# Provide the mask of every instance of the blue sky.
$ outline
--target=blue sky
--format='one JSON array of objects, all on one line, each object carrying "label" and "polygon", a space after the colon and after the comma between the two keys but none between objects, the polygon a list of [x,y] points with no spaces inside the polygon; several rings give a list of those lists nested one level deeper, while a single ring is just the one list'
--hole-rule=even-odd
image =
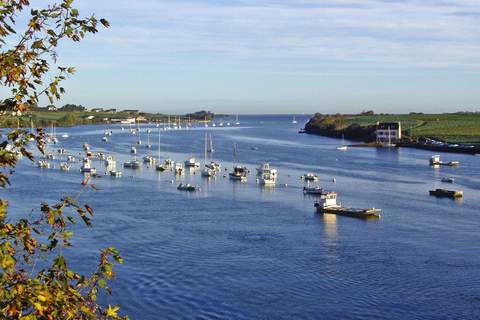
[{"label": "blue sky", "polygon": [[[110,20],[112,27],[78,44],[70,45],[61,50],[61,63],[77,66],[78,72],[66,85],[68,92],[61,104],[68,102],[94,106],[135,107],[150,111],[167,112],[182,112],[203,109],[231,113],[354,112],[369,109],[385,112],[480,110],[480,0],[275,0],[134,0],[76,0],[83,14],[94,12]],[[47,2],[36,0],[34,4]]]}]

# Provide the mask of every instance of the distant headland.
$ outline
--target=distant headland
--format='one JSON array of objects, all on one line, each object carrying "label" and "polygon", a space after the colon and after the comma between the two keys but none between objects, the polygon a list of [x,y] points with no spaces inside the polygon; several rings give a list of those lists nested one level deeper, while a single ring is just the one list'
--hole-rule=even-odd
[{"label": "distant headland", "polygon": [[372,111],[366,111],[359,114],[340,114],[328,115],[317,113],[307,122],[303,131],[309,134],[316,134],[330,137],[339,138],[362,142],[362,145],[369,145],[374,146],[394,143],[397,146],[403,146],[450,152],[475,153],[480,153],[480,112],[464,112],[433,114],[414,113],[404,114],[377,114]]}]

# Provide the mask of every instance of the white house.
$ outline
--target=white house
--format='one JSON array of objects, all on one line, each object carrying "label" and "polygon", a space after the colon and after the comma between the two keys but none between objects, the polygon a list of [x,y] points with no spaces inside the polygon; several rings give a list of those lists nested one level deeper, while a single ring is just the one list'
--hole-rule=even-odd
[{"label": "white house", "polygon": [[400,122],[377,122],[376,137],[378,143],[396,143],[400,141],[402,137],[402,133],[401,124]]}]

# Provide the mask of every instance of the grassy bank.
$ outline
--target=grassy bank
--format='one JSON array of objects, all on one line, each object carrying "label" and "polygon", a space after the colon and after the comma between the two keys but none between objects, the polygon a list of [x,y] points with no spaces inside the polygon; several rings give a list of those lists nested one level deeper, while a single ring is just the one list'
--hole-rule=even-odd
[{"label": "grassy bank", "polygon": [[[21,127],[30,127],[32,120],[34,127],[48,127],[52,124],[58,127],[66,127],[78,125],[98,124],[109,123],[111,119],[124,119],[141,116],[150,121],[162,121],[167,119],[168,115],[143,113],[140,115],[134,115],[127,113],[117,112],[119,113],[93,112],[75,112],[44,111],[40,112],[32,112],[19,117],[8,115],[0,115],[0,128],[17,127],[17,125]],[[95,117],[92,120],[87,118],[91,116]]]},{"label": "grassy bank", "polygon": [[431,138],[444,141],[451,143],[471,143],[480,144],[480,113],[454,113],[452,114],[414,114],[392,115],[324,115],[316,114],[306,125],[305,129],[310,133],[315,133],[335,137],[341,137],[343,133],[347,139],[369,142],[375,140],[375,124],[378,122],[401,122],[404,136],[412,139],[423,138]]}]

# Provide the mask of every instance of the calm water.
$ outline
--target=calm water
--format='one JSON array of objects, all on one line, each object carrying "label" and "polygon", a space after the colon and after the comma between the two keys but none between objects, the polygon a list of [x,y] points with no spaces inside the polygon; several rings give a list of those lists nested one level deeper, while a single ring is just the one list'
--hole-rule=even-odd
[{"label": "calm water", "polygon": [[[181,180],[201,185],[202,192],[189,194],[177,191],[171,172],[159,174],[151,167],[136,171],[125,169],[122,179],[105,178],[94,180],[100,191],[90,193],[88,201],[97,210],[93,229],[76,232],[76,254],[70,258],[77,269],[87,272],[96,263],[98,248],[114,245],[120,250],[127,263],[117,268],[118,278],[114,286],[114,295],[104,299],[109,303],[119,303],[132,319],[463,319],[480,319],[480,160],[478,156],[443,154],[443,160],[461,160],[461,167],[433,169],[427,165],[431,152],[411,149],[389,150],[350,148],[346,153],[335,150],[341,141],[322,137],[297,134],[297,130],[308,118],[300,116],[298,125],[291,124],[291,116],[244,116],[238,128],[207,128],[213,135],[216,152],[213,156],[225,167],[231,168],[233,141],[239,145],[239,161],[252,170],[266,160],[279,170],[279,183],[288,185],[262,190],[251,175],[247,184],[234,183],[222,177],[208,181],[198,175],[186,174]],[[55,201],[65,194],[78,191],[82,177],[76,167],[66,174],[57,169],[41,170],[23,160],[9,190],[0,190],[0,196],[12,200],[14,215],[28,213],[43,200]],[[384,209],[380,221],[363,221],[350,218],[318,215],[314,213],[313,199],[302,195],[300,176],[307,171],[317,172],[325,189],[338,191],[344,204],[359,207],[378,207]],[[130,158],[129,149],[136,137],[116,126],[109,143],[100,141],[105,127],[91,126],[58,130],[70,133],[71,139],[61,139],[61,144],[71,152],[79,153],[85,140],[97,151],[115,152],[119,162]],[[192,130],[162,132],[162,154],[182,162],[191,154],[202,160],[204,128]],[[462,202],[430,197],[427,190],[445,185],[439,181],[444,176],[455,176],[456,184],[450,187],[464,189],[465,196]],[[157,136],[151,136],[155,154]],[[95,166],[102,170],[104,162],[96,162]],[[141,146],[139,156],[147,152]]]}]

